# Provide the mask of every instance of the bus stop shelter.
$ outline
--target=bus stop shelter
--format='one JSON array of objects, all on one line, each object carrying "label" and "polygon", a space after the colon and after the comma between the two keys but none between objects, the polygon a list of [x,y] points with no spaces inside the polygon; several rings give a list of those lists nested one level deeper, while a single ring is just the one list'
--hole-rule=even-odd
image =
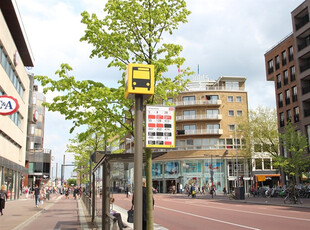
[{"label": "bus stop shelter", "polygon": [[[94,155],[93,160],[95,158],[99,159],[98,161],[92,170],[92,189],[91,187],[92,193],[92,209],[91,213],[93,222],[95,218],[95,207],[96,201],[95,186],[95,173],[101,165],[102,167],[102,188],[101,193],[102,201],[101,205],[102,209],[101,216],[101,223],[102,229],[106,230],[110,229],[110,216],[109,218],[110,212],[110,177],[111,179],[110,164],[113,163],[134,163],[134,153],[124,153],[114,154],[108,153],[104,151],[97,151],[92,154]],[[167,152],[152,152],[152,159],[154,159],[165,154]],[[143,154],[143,162],[145,162],[145,154]]]}]

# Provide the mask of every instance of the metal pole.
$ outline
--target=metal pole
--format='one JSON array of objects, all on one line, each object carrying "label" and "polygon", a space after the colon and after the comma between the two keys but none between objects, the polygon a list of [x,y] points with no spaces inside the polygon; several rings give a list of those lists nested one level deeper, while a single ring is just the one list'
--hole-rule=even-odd
[{"label": "metal pole", "polygon": [[134,229],[137,230],[142,230],[142,220],[143,222],[142,216],[143,212],[142,207],[143,203],[142,184],[142,175],[143,153],[143,99],[143,95],[137,94],[135,96],[135,144],[134,149],[135,147],[134,162],[134,217]]},{"label": "metal pole", "polygon": [[237,174],[239,174],[238,170],[239,172],[238,165],[238,157],[237,142],[237,138],[236,127],[237,127],[235,124],[235,141],[236,155],[236,172],[237,170],[236,174],[237,178],[236,183],[236,187],[239,187],[239,175]]}]

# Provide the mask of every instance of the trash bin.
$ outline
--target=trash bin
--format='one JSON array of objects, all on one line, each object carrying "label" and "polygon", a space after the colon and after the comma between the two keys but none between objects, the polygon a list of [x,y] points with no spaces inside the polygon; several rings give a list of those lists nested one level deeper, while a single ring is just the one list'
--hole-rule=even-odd
[{"label": "trash bin", "polygon": [[244,187],[236,187],[235,190],[235,199],[238,200],[244,200],[245,198],[245,192]]}]

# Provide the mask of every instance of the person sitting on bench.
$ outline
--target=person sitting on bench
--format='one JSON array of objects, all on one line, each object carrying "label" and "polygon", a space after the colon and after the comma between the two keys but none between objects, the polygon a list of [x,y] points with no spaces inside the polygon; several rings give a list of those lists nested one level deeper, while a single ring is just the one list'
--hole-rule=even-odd
[{"label": "person sitting on bench", "polygon": [[115,200],[112,196],[110,199],[110,204],[112,205],[110,210],[110,214],[114,216],[117,220],[119,228],[121,230],[124,228],[127,228],[127,226],[123,224],[121,216],[121,214],[116,212],[116,211],[113,210],[113,204]]}]

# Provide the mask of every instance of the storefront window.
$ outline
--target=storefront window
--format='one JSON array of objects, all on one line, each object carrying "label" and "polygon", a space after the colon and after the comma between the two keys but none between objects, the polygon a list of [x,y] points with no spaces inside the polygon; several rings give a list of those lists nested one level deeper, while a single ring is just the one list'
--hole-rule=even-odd
[{"label": "storefront window", "polygon": [[173,176],[179,174],[179,162],[166,162],[165,165],[165,172],[166,176],[169,175],[169,176]]},{"label": "storefront window", "polygon": [[152,176],[161,176],[162,174],[162,164],[160,163],[153,163],[152,166]]},{"label": "storefront window", "polygon": [[197,172],[201,173],[202,169],[201,171],[201,163],[197,162],[186,162],[183,169],[183,173],[199,173]]},{"label": "storefront window", "polygon": [[212,186],[212,185],[216,186],[216,189],[222,191],[223,188],[225,183],[224,178],[224,171],[223,160],[219,159],[214,159],[210,158],[206,160],[205,161],[204,165],[205,179],[205,184],[208,186]]}]

